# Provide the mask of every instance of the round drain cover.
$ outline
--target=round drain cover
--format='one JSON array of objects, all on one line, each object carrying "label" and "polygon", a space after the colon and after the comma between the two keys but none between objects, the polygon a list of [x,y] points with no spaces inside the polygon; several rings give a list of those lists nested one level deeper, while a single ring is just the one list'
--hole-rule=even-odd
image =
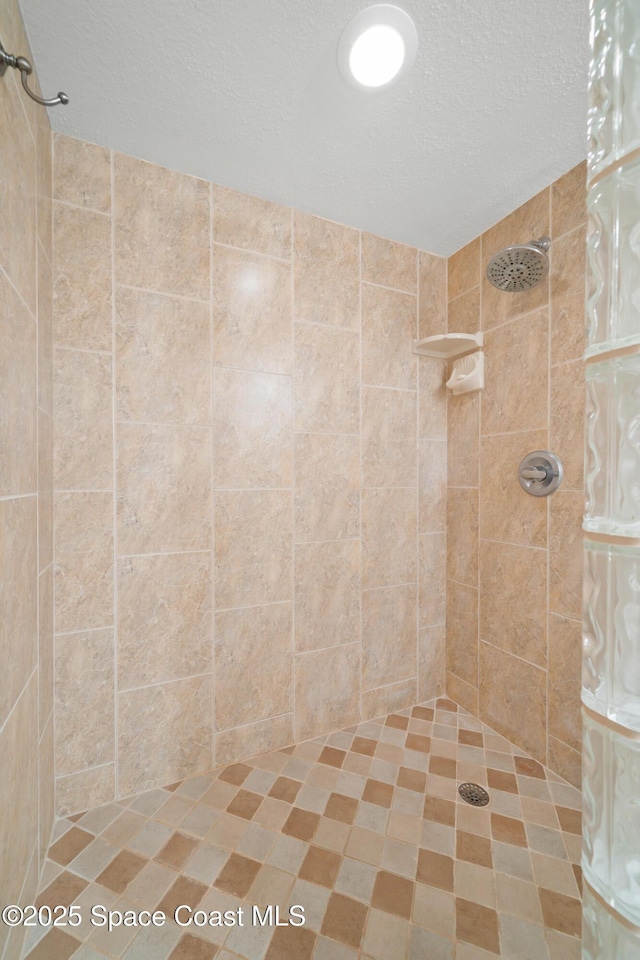
[{"label": "round drain cover", "polygon": [[464,801],[475,806],[484,806],[488,804],[490,800],[488,792],[480,785],[473,783],[461,783],[458,788],[459,794]]}]

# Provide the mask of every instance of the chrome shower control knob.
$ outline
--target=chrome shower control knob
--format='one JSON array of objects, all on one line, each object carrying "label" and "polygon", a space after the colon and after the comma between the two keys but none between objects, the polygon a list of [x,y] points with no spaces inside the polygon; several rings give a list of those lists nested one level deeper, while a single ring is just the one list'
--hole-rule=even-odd
[{"label": "chrome shower control knob", "polygon": [[534,496],[546,496],[557,490],[563,478],[563,469],[560,460],[553,454],[548,451],[534,451],[526,456],[519,465],[518,476],[520,484],[525,491]]}]

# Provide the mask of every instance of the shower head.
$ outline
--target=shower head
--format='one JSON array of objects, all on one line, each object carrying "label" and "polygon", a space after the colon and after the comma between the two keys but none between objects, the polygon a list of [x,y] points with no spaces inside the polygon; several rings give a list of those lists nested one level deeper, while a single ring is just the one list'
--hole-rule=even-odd
[{"label": "shower head", "polygon": [[525,291],[535,286],[545,278],[548,272],[549,265],[547,253],[550,245],[550,237],[543,237],[538,240],[525,244],[509,246],[495,255],[487,266],[487,278],[495,287],[503,291],[512,292]]}]

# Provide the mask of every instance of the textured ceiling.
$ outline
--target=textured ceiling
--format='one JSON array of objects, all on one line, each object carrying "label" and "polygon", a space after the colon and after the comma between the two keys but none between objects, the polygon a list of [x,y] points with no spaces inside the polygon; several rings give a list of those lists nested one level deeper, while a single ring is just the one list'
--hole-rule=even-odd
[{"label": "textured ceiling", "polygon": [[44,96],[65,90],[71,104],[49,111],[54,130],[448,256],[585,157],[588,21],[587,0],[398,0],[415,21],[420,42],[416,62],[406,76],[386,90],[360,91],[345,84],[336,67],[336,47],[343,27],[368,0],[20,0]]}]

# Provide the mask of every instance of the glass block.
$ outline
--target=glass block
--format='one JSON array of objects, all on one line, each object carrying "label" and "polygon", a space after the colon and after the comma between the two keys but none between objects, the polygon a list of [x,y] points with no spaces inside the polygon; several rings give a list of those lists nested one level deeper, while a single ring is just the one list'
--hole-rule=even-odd
[{"label": "glass block", "polygon": [[640,11],[636,0],[591,0],[591,37],[592,57],[589,69],[588,166],[589,178],[640,145],[640,53],[638,47],[640,36]]},{"label": "glass block", "polygon": [[587,319],[587,357],[617,347],[640,342],[640,160],[636,159],[603,179],[590,188],[587,199],[588,220],[587,247],[588,268],[586,309]]},{"label": "glass block", "polygon": [[640,937],[628,929],[607,911],[586,887],[583,897],[583,960],[633,960],[637,960],[640,955]]},{"label": "glass block", "polygon": [[585,470],[586,499],[584,529],[588,531],[625,536],[640,537],[640,355],[632,355],[587,366],[587,408]]},{"label": "glass block", "polygon": [[608,546],[586,541],[584,552],[582,678],[582,700],[589,707],[600,714],[607,715],[609,700],[610,672],[608,665],[608,654],[609,650],[607,639],[610,635],[609,575],[610,555]]},{"label": "glass block", "polygon": [[614,907],[633,924],[640,925],[640,742],[629,738],[612,733],[609,746],[611,762],[610,770],[612,799],[610,810],[610,830],[611,842],[610,879]]},{"label": "glass block", "polygon": [[585,876],[594,888],[609,902],[611,883],[610,876],[610,840],[608,825],[610,820],[609,799],[609,785],[610,779],[609,762],[609,731],[585,715],[583,730],[583,837],[582,866]]}]

